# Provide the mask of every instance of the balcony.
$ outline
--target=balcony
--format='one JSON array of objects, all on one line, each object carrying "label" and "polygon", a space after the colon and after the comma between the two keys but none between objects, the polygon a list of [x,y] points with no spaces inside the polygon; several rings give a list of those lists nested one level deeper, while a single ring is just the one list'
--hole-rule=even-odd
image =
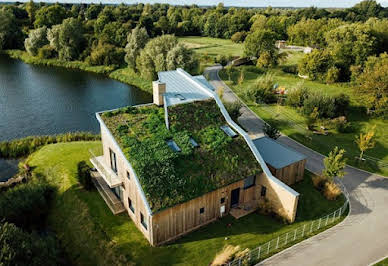
[{"label": "balcony", "polygon": [[118,187],[118,186],[122,185],[122,181],[118,176],[110,167],[105,164],[103,156],[93,156],[90,160],[93,165],[110,188]]}]

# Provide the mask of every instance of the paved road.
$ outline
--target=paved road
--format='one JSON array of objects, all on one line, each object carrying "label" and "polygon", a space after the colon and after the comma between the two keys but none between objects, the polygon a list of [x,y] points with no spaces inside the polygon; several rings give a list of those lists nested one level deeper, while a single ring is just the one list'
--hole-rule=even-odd
[{"label": "paved road", "polygon": [[[388,178],[373,174],[348,166],[345,170],[347,174],[342,180],[350,195],[351,210],[349,216],[340,224],[324,232],[298,244],[264,261],[258,265],[296,265],[300,266],[321,265],[339,266],[356,265],[364,266],[388,255]],[[285,136],[281,136],[278,141],[291,147],[307,156],[306,169],[319,174],[323,168],[323,160],[324,156],[304,146]],[[244,107],[239,121],[252,137],[262,136],[262,126],[264,122],[248,108]],[[206,69],[205,73],[212,85],[219,89],[223,89],[224,100],[228,102],[238,101],[237,96],[218,78],[219,66]]]}]

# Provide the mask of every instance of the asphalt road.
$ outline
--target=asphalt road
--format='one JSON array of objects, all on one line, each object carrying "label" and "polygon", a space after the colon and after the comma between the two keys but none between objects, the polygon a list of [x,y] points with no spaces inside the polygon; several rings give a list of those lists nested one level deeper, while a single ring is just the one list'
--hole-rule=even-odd
[{"label": "asphalt road", "polygon": [[[342,181],[349,193],[351,209],[348,217],[340,224],[320,234],[310,238],[263,261],[258,265],[296,265],[300,266],[321,265],[339,266],[356,265],[368,265],[388,255],[388,178],[384,177],[351,167],[345,167],[346,174]],[[306,167],[309,171],[320,173],[323,168],[323,160],[324,156],[312,150],[285,136],[281,136],[278,141],[289,146],[308,157]],[[239,122],[253,138],[263,136],[262,126],[265,122],[244,105]],[[218,89],[223,89],[223,99],[228,102],[240,101],[226,84],[221,81],[218,76],[219,66],[206,68],[205,74],[212,85]]]}]

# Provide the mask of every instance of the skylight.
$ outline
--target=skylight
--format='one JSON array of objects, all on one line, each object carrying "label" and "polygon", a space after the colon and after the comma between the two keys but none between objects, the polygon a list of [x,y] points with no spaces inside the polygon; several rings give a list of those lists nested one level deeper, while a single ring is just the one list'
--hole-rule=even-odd
[{"label": "skylight", "polygon": [[175,98],[176,97],[182,101],[186,99],[182,94],[175,94]]},{"label": "skylight", "polygon": [[199,147],[199,144],[192,138],[189,139],[189,140],[192,146],[195,148]]},{"label": "skylight", "polygon": [[181,150],[179,146],[177,145],[175,141],[171,139],[171,140],[166,141],[167,145],[175,152],[181,152]]},{"label": "skylight", "polygon": [[225,133],[226,134],[231,137],[233,138],[238,136],[229,126],[225,125],[223,126],[221,126],[220,129],[222,129]]}]

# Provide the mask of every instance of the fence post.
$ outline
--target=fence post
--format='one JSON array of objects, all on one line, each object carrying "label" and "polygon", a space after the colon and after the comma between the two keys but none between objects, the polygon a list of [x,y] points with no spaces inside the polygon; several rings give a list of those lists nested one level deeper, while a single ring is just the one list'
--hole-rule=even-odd
[{"label": "fence post", "polygon": [[304,236],[306,224],[304,224],[302,234],[302,239]]},{"label": "fence post", "polygon": [[335,216],[336,212],[334,212],[333,217],[332,223],[333,222],[335,221]]},{"label": "fence post", "polygon": [[269,242],[268,242],[267,255],[269,254],[270,246],[271,241]]},{"label": "fence post", "polygon": [[320,218],[318,227],[318,231],[320,229],[321,223],[322,218]]},{"label": "fence post", "polygon": [[329,215],[327,215],[325,226],[327,226],[329,217]]},{"label": "fence post", "polygon": [[312,221],[310,229],[310,233],[312,233],[312,232],[314,221]]},{"label": "fence post", "polygon": [[239,264],[237,265],[241,266],[241,258],[239,258]]},{"label": "fence post", "polygon": [[276,247],[276,249],[278,249],[279,241],[280,236],[278,236]]},{"label": "fence post", "polygon": [[290,233],[287,232],[285,241],[285,245],[287,245],[288,238],[288,234]]},{"label": "fence post", "polygon": [[296,239],[297,229],[295,229],[294,236],[294,242]]},{"label": "fence post", "polygon": [[259,248],[258,255],[257,259],[259,260],[260,258],[261,253],[260,255],[261,252],[261,245]]}]

